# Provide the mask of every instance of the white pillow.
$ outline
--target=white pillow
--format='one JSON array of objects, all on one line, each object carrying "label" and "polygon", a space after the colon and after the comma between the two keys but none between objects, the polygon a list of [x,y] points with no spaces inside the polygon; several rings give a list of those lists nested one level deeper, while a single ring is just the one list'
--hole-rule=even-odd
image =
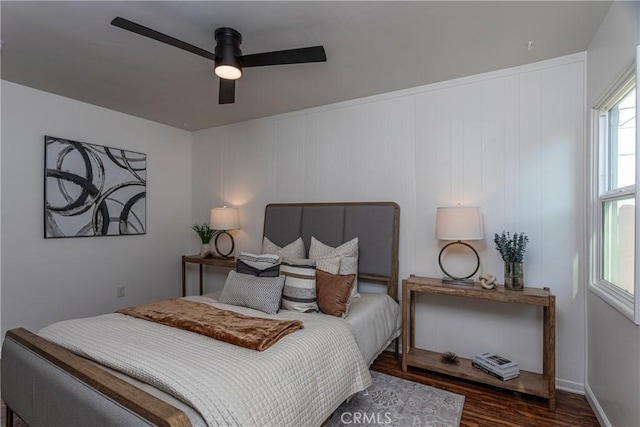
[{"label": "white pillow", "polygon": [[266,237],[263,237],[262,252],[264,254],[275,254],[279,256],[282,260],[291,259],[302,259],[306,258],[306,252],[305,248],[304,243],[301,237],[291,243],[281,247],[273,243]]},{"label": "white pillow", "polygon": [[[327,245],[321,242],[312,236],[309,252],[309,258],[316,260],[316,268],[331,274],[348,275],[352,274],[356,275],[351,292],[351,298],[357,298],[361,296],[357,291],[358,245],[358,238],[355,238],[335,248]],[[339,261],[339,265],[337,265],[336,257]]]}]

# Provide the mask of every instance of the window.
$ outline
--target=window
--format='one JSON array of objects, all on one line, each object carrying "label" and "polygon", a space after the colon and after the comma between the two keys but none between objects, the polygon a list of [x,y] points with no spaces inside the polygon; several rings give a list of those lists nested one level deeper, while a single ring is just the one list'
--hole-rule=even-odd
[{"label": "window", "polygon": [[636,287],[635,283],[636,259],[636,183],[636,153],[637,149],[636,124],[636,96],[635,71],[631,68],[594,111],[594,146],[596,155],[597,183],[595,183],[595,226],[597,233],[592,283],[595,291],[637,323],[636,308]]}]

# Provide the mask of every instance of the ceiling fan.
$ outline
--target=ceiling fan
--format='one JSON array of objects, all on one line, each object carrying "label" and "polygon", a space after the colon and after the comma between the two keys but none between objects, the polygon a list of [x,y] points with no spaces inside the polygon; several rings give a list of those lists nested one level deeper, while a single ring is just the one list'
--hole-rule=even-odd
[{"label": "ceiling fan", "polygon": [[117,17],[111,21],[112,25],[187,51],[211,60],[215,63],[214,70],[216,75],[220,78],[219,93],[219,104],[229,104],[235,102],[235,81],[241,77],[243,68],[275,65],[320,62],[326,62],[326,55],[323,46],[317,46],[252,54],[243,56],[240,47],[242,40],[241,34],[232,28],[224,27],[216,29],[214,35],[217,44],[213,53],[141,25],[120,17]]}]

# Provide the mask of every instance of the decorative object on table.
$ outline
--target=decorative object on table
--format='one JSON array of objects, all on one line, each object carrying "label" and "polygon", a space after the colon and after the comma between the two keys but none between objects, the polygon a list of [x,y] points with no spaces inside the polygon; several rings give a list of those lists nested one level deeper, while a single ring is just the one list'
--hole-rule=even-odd
[{"label": "decorative object on table", "polygon": [[[446,276],[442,279],[443,283],[451,283],[468,285],[473,286],[473,281],[471,278],[478,271],[480,264],[480,259],[476,250],[470,245],[462,240],[480,240],[484,238],[481,214],[479,207],[463,207],[459,205],[456,207],[437,207],[435,238],[439,240],[452,240],[454,241],[444,246],[440,252],[438,260],[441,269]],[[442,260],[445,250],[451,246],[456,244],[468,247],[475,255],[477,261],[475,269],[468,275],[459,277],[453,275],[446,270],[443,265]]]},{"label": "decorative object on table", "polygon": [[146,155],[131,151],[53,137],[45,135],[44,230],[45,238],[146,234]]},{"label": "decorative object on table", "polygon": [[484,274],[480,276],[480,283],[483,289],[488,289],[486,290],[494,289],[497,283],[497,280],[495,276],[490,274]]},{"label": "decorative object on table", "polygon": [[213,255],[212,249],[210,243],[213,236],[219,233],[217,230],[210,228],[208,224],[205,223],[201,224],[194,224],[190,227],[197,233],[201,240],[200,256],[204,258],[211,258]]},{"label": "decorative object on table", "polygon": [[442,362],[449,364],[458,364],[459,362],[458,357],[455,353],[451,352],[445,352],[441,354],[441,358]]},{"label": "decorative object on table", "polygon": [[524,233],[514,233],[512,237],[509,232],[502,232],[501,236],[495,233],[494,240],[497,250],[499,251],[504,262],[504,283],[505,289],[518,290],[523,290],[524,286],[523,273],[523,261],[525,252],[529,239]]},{"label": "decorative object on table", "polygon": [[[210,217],[210,227],[218,231],[214,243],[215,249],[217,254],[213,257],[226,259],[231,257],[235,247],[235,243],[233,237],[228,231],[240,228],[239,221],[238,210],[234,208],[228,208],[224,206],[221,208],[215,208],[211,210]],[[230,250],[227,252],[221,252],[219,245],[219,239],[221,235],[225,235],[229,237],[231,244]]]},{"label": "decorative object on table", "polygon": [[519,376],[519,365],[503,356],[489,352],[484,352],[474,356],[472,360],[472,366],[485,372],[503,381],[507,381]]}]

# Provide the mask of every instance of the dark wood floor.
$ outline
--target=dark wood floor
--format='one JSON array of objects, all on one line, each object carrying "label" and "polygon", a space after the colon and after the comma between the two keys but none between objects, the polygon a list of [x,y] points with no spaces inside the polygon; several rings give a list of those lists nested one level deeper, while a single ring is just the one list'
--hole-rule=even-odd
[{"label": "dark wood floor", "polygon": [[599,426],[597,419],[586,400],[584,396],[567,392],[557,391],[556,404],[556,410],[549,410],[546,400],[476,384],[462,380],[417,369],[411,369],[406,373],[402,372],[399,360],[395,360],[392,353],[383,353],[374,363],[371,368],[376,371],[410,380],[445,390],[465,396],[465,400],[461,423],[462,427],[489,426],[493,427],[502,426],[524,426],[528,427],[547,426]]}]

